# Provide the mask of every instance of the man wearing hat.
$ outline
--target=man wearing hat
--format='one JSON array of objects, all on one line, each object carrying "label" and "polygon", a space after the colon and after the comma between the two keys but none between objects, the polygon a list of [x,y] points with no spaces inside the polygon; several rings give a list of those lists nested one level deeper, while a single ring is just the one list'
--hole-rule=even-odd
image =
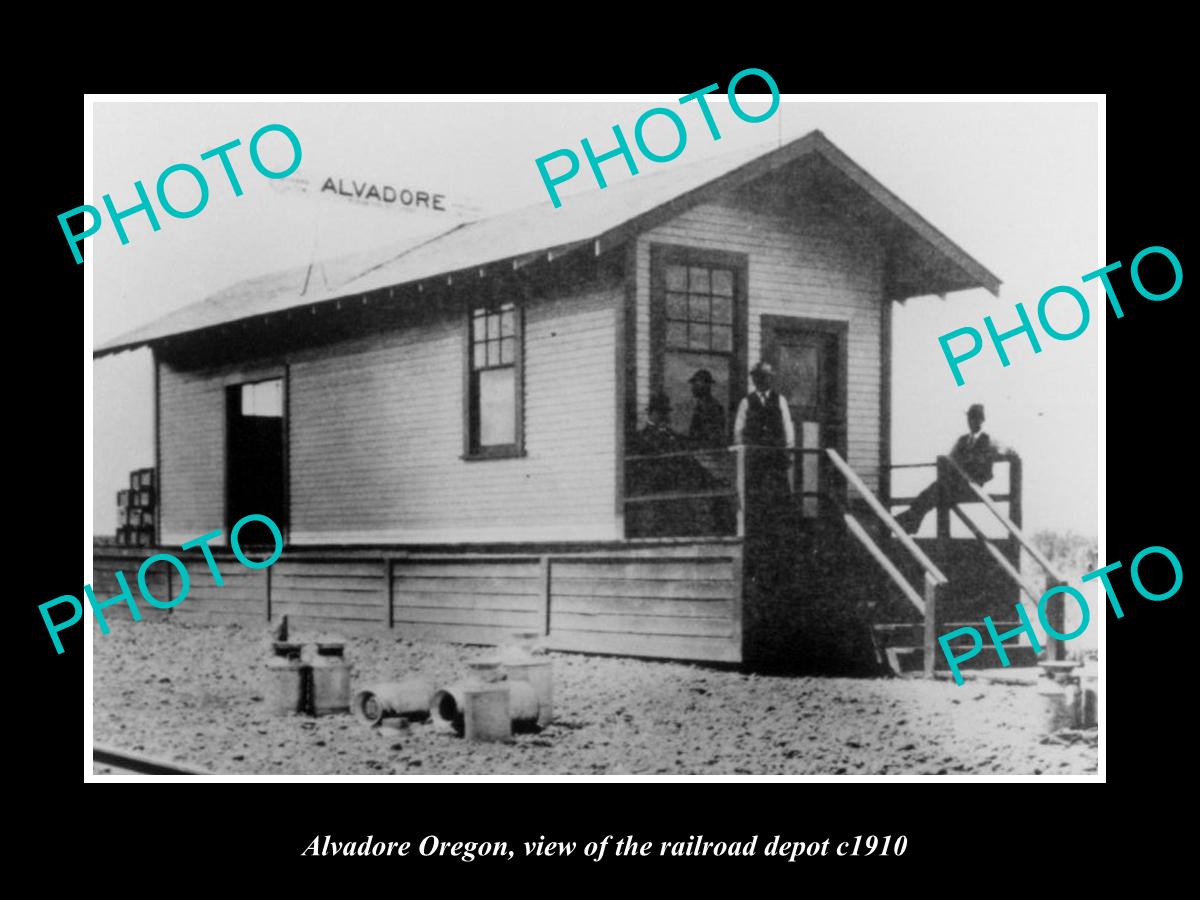
[{"label": "man wearing hat", "polygon": [[791,453],[773,452],[761,448],[793,448],[795,443],[794,427],[786,399],[773,388],[773,368],[766,361],[759,361],[750,372],[754,388],[740,403],[734,423],[734,444],[747,446],[746,478],[748,499],[747,511],[756,529],[775,520],[775,507],[791,490]]},{"label": "man wearing hat", "polygon": [[760,360],[750,372],[754,388],[741,402],[736,415],[734,429],[734,443],[765,447],[793,448],[795,442],[794,427],[787,402],[773,387],[773,369],[769,363]]},{"label": "man wearing hat", "polygon": [[[633,456],[652,457],[678,453],[686,449],[684,439],[670,427],[670,415],[673,407],[665,391],[652,394],[647,407],[647,423],[637,434],[633,443]],[[671,494],[687,490],[682,475],[686,459],[678,456],[666,456],[662,459],[638,459],[630,461],[627,468],[628,488],[630,496],[637,497],[656,494]],[[634,534],[641,536],[675,536],[681,532],[681,523],[688,519],[679,501],[658,500],[637,505],[630,523]]]},{"label": "man wearing hat", "polygon": [[[983,404],[972,404],[967,411],[968,432],[958,438],[949,455],[974,483],[984,485],[993,478],[993,463],[999,451],[987,434],[981,430],[985,417]],[[910,534],[917,532],[927,512],[937,505],[939,496],[943,489],[947,491],[947,502],[959,502],[973,500],[975,496],[956,473],[951,472],[951,484],[945,486],[936,481],[923,490],[908,509],[896,517],[897,522]]]},{"label": "man wearing hat", "polygon": [[724,448],[727,444],[725,425],[725,412],[721,404],[712,395],[712,390],[715,380],[708,369],[698,369],[689,380],[695,404],[688,434],[689,441],[694,448]]},{"label": "man wearing hat", "polygon": [[672,406],[669,396],[664,392],[656,392],[650,399],[647,409],[647,425],[638,433],[635,448],[635,455],[649,456],[677,452],[685,449],[683,439],[670,427],[670,417]]}]

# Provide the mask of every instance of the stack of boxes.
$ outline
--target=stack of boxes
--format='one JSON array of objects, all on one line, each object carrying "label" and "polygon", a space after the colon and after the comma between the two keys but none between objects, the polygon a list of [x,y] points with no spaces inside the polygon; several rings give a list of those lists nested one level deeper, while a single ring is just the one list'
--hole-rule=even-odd
[{"label": "stack of boxes", "polygon": [[154,468],[144,468],[130,472],[130,489],[118,491],[117,500],[117,544],[127,546],[144,546],[153,544],[155,539],[156,489]]}]

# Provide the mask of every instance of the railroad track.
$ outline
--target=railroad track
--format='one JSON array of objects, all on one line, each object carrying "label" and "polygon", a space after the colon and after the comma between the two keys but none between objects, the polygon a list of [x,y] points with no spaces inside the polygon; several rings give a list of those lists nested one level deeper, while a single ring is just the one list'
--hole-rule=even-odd
[{"label": "railroad track", "polygon": [[107,745],[95,743],[93,747],[93,763],[110,767],[115,775],[129,773],[147,775],[211,775],[215,773],[153,758],[145,755],[123,750]]}]

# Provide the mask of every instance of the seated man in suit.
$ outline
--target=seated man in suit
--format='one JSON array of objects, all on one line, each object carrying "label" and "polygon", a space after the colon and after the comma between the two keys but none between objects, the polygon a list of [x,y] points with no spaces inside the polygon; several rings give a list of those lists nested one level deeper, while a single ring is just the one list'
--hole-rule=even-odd
[{"label": "seated man in suit", "polygon": [[[985,418],[983,404],[974,404],[967,410],[968,432],[958,438],[949,455],[974,483],[981,485],[985,484],[993,478],[993,461],[1002,451],[981,428]],[[974,493],[963,483],[957,473],[951,472],[949,485],[935,482],[922,491],[907,510],[895,517],[898,523],[910,534],[916,533],[928,511],[937,505],[940,492],[946,490],[948,502],[962,502],[976,499]]]}]

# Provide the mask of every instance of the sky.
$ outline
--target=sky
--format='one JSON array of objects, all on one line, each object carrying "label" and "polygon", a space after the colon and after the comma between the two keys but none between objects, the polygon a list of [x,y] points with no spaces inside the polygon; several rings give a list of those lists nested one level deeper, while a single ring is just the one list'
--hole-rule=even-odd
[{"label": "sky", "polygon": [[[892,461],[921,463],[947,451],[964,428],[969,404],[985,403],[990,435],[1020,452],[1025,465],[1025,525],[1097,535],[1097,329],[1104,307],[1097,282],[1084,286],[1080,277],[1106,264],[1098,248],[1097,106],[1083,102],[818,102],[785,99],[777,113],[764,123],[742,122],[715,93],[710,104],[722,138],[714,142],[695,108],[684,112],[688,143],[674,162],[645,164],[632,177],[617,159],[603,167],[610,184],[765,142],[795,139],[815,128],[1004,282],[998,298],[981,289],[910,299],[894,308]],[[533,160],[564,147],[582,156],[580,140],[587,136],[599,153],[614,146],[613,124],[631,138],[638,116],[653,105],[671,105],[697,86],[682,85],[677,93],[616,101],[490,102],[95,102],[93,109],[93,195],[80,199],[97,207],[108,192],[118,210],[134,205],[138,178],[152,195],[159,173],[174,163],[191,163],[205,172],[210,188],[209,204],[193,218],[173,219],[159,212],[161,229],[155,233],[141,213],[124,220],[130,242],[122,247],[109,220],[84,246],[93,277],[94,337],[97,345],[241,280],[445,228],[468,218],[549,201]],[[117,490],[127,486],[129,470],[153,465],[153,399],[151,353],[141,349],[94,362],[94,522],[97,533],[113,533]],[[1016,302],[1022,302],[1035,322],[1038,299],[1057,284],[1078,288],[1089,301],[1093,322],[1079,338],[1061,343],[1039,333],[1043,352],[1035,355],[1024,337],[1006,342],[1012,365],[1004,369],[990,347],[963,366],[965,386],[955,385],[937,337],[965,325],[983,332],[983,316],[992,315],[1000,331],[1017,325]],[[257,175],[246,153],[251,135],[266,123],[284,123],[298,135],[304,156],[294,176],[276,182]],[[442,194],[445,211],[376,209],[318,190],[330,176],[352,191],[351,180]],[[199,154],[237,138],[243,145],[229,153],[245,194],[234,197],[215,159],[202,163]],[[261,141],[263,163],[279,170],[291,160],[286,140],[274,133]],[[170,201],[186,210],[199,196],[186,173],[167,182]],[[1078,311],[1060,298],[1050,306],[1050,322],[1063,332],[1078,324]],[[650,148],[669,148],[675,130],[660,116],[645,131]],[[558,189],[565,204],[576,193],[599,190],[585,170]],[[747,113],[764,111],[767,103],[746,101]]]}]

